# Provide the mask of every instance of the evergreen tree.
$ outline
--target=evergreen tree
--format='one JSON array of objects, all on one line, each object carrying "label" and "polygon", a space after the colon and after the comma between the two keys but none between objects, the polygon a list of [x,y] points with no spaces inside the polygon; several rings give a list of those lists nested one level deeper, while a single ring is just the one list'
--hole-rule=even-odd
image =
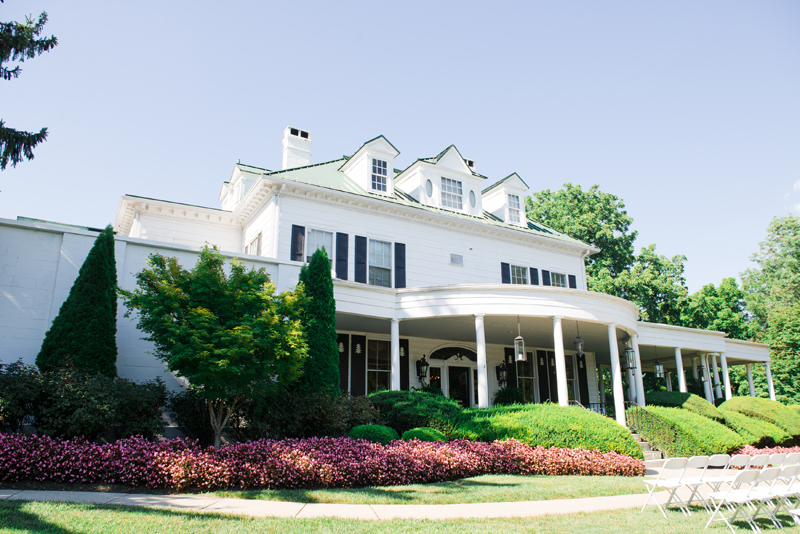
[{"label": "evergreen tree", "polygon": [[[25,59],[31,59],[51,49],[57,45],[57,39],[53,36],[46,38],[38,39],[47,21],[47,14],[43,11],[37,21],[28,17],[25,23],[11,22],[0,23],[0,77],[4,80],[10,80],[18,77],[21,72],[19,65],[12,68],[7,67],[2,64],[12,61],[24,62]],[[23,159],[33,159],[33,148],[47,138],[47,128],[43,128],[38,132],[27,132],[5,127],[4,122],[0,119],[0,170],[4,170],[10,162],[13,167]]]},{"label": "evergreen tree", "polygon": [[307,335],[308,357],[304,363],[304,372],[297,385],[297,389],[305,393],[320,392],[339,394],[338,344],[336,331],[335,304],[331,272],[331,265],[325,249],[321,248],[314,253],[309,264],[302,267],[299,278],[304,285],[306,294],[310,299],[304,310],[302,320]]},{"label": "evergreen tree", "polygon": [[70,359],[76,368],[105,375],[113,378],[117,376],[116,361],[117,357],[116,334],[117,294],[117,283],[113,231],[110,225],[100,233],[82,266],[66,300],[46,335],[35,363],[42,372],[58,370]]}]

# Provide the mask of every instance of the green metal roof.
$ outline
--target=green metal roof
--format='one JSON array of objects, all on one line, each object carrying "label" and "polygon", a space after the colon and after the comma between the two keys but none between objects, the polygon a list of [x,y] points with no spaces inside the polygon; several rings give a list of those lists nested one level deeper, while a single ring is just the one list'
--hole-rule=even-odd
[{"label": "green metal roof", "polygon": [[[266,177],[283,179],[320,187],[331,190],[350,193],[381,200],[389,203],[403,205],[430,212],[482,223],[493,226],[506,228],[526,233],[542,236],[588,247],[585,243],[561,233],[540,225],[529,222],[526,228],[504,222],[496,216],[484,211],[483,217],[479,217],[421,204],[410,195],[397,187],[394,188],[395,195],[391,197],[370,192],[365,190],[339,169],[348,158],[344,157],[331,161],[279,171],[269,171],[261,173]],[[236,164],[241,167],[258,168],[240,164]]]},{"label": "green metal roof", "polygon": [[486,193],[491,190],[503,183],[511,178],[516,175],[528,189],[529,188],[528,184],[516,173],[512,173],[504,178],[489,186],[486,189],[482,190],[482,194]]}]

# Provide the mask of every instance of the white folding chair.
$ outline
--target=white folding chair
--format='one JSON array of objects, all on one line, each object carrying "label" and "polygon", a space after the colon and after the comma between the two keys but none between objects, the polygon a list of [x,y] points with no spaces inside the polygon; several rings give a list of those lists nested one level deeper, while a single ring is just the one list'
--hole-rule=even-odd
[{"label": "white folding chair", "polygon": [[741,455],[736,455],[731,457],[726,469],[728,473],[723,481],[715,487],[711,487],[715,491],[719,491],[721,483],[725,483],[732,484],[738,474],[730,474],[730,469],[746,469],[753,457],[743,454]]},{"label": "white folding chair", "polygon": [[766,454],[760,454],[751,457],[750,461],[746,469],[756,469],[760,470],[768,466],[769,460],[770,455]]},{"label": "white folding chair", "polygon": [[[688,460],[687,458],[671,458],[666,461],[659,474],[656,479],[644,479],[644,481],[649,487],[649,495],[641,511],[642,513],[653,496],[656,489],[664,489],[669,491],[669,498],[663,509],[656,498],[655,503],[666,519],[665,510],[675,501],[685,515],[690,513],[686,505],[677,494],[677,490],[682,488],[681,479],[686,467]],[[679,472],[678,477],[669,478],[665,475],[669,472]]]},{"label": "white folding chair", "polygon": [[[755,532],[759,532],[759,527],[750,519],[748,514],[743,512],[743,508],[751,502],[750,494],[755,487],[754,483],[759,474],[759,471],[751,470],[745,470],[738,473],[725,491],[716,491],[711,493],[709,497],[710,501],[716,505],[710,518],[705,527],[708,528],[713,521],[724,521],[734,534],[736,533],[730,521],[735,520],[741,513],[750,526]],[[728,511],[735,511],[731,517],[726,517],[722,511],[723,505]],[[718,513],[721,518],[715,519]]]},{"label": "white folding chair", "polygon": [[767,464],[773,467],[784,467],[787,454],[785,453],[775,453],[771,455]]},{"label": "white folding chair", "polygon": [[788,453],[784,465],[796,465],[800,464],[800,453]]},{"label": "white folding chair", "polygon": [[772,491],[775,498],[776,505],[773,512],[776,515],[782,511],[787,512],[791,506],[791,497],[796,496],[800,490],[800,484],[797,484],[800,472],[800,465],[788,465],[783,467],[779,476],[779,481],[785,482],[785,485],[777,484],[773,486]]},{"label": "white folding chair", "polygon": [[[749,496],[751,500],[747,507],[742,508],[743,512],[748,516],[747,520],[751,525],[755,525],[759,533],[760,529],[755,522],[757,515],[765,514],[777,528],[782,528],[782,525],[776,516],[773,511],[776,506],[774,502],[777,497],[773,491],[775,488],[782,468],[778,467],[770,467],[759,471]],[[761,484],[765,484],[765,486],[758,486]],[[749,508],[751,513],[747,514]]]},{"label": "white folding chair", "polygon": [[701,482],[704,484],[708,484],[712,491],[718,490],[720,484],[724,483],[726,480],[726,475],[731,456],[727,454],[718,454],[709,457],[707,465],[700,478]]},{"label": "white folding chair", "polygon": [[[691,489],[692,492],[687,502],[687,507],[691,505],[694,499],[697,498],[706,510],[708,512],[710,512],[709,506],[705,499],[698,492],[699,488],[706,483],[703,478],[709,463],[709,456],[693,456],[688,459],[685,468],[684,474],[681,478],[681,482],[682,486]],[[689,469],[702,469],[700,475],[692,477],[685,475],[689,474]]]}]

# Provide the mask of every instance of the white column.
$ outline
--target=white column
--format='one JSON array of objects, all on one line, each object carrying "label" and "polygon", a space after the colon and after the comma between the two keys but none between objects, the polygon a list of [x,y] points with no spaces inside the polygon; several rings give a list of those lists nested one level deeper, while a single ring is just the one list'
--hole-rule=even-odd
[{"label": "white column", "polygon": [[484,314],[475,314],[476,345],[477,349],[478,383],[478,404],[479,408],[488,408],[489,402],[488,378],[486,352],[484,321]]},{"label": "white column", "polygon": [[725,392],[725,399],[728,400],[732,398],[732,393],[730,383],[730,379],[726,356],[725,353],[720,353],[720,361],[722,369],[723,380]]},{"label": "white column", "polygon": [[610,324],[608,327],[608,336],[611,364],[613,398],[614,396],[615,413],[616,419],[619,424],[626,427],[626,420],[624,410],[624,398],[622,382],[621,367],[619,357],[619,351],[616,330],[616,324]]},{"label": "white column", "polygon": [[714,404],[713,392],[711,383],[709,366],[708,361],[708,355],[701,355],[701,360],[703,367],[704,390],[706,399],[709,403]]},{"label": "white column", "polygon": [[680,348],[676,347],[675,349],[676,368],[676,372],[678,375],[679,391],[685,393],[688,391],[687,389],[684,369],[682,356]]},{"label": "white column", "polygon": [[693,377],[695,381],[699,381],[698,366],[698,358],[693,356],[692,361],[692,367]]},{"label": "white column", "polygon": [[717,354],[710,355],[713,369],[713,379],[715,390],[715,399],[723,399],[722,390],[720,383],[719,373],[717,359]]},{"label": "white column", "polygon": [[643,372],[638,343],[638,335],[634,334],[631,334],[631,344],[635,354],[637,367],[636,368],[634,374],[636,389],[636,401],[639,406],[646,406],[643,382]]},{"label": "white column", "polygon": [[666,387],[667,391],[671,392],[672,390],[672,386],[671,377],[672,373],[671,372],[667,372],[665,373],[666,381]]},{"label": "white column", "polygon": [[566,368],[563,340],[563,333],[561,321],[561,317],[553,317],[553,326],[554,344],[556,367],[557,388],[559,405],[568,407],[569,401]]},{"label": "white column", "polygon": [[769,395],[770,399],[774,401],[776,400],[776,398],[770,364],[769,362],[765,362],[765,371],[767,380]]},{"label": "white column", "polygon": [[749,388],[749,393],[752,398],[756,396],[754,384],[753,380],[752,369],[751,364],[745,364],[746,371]]},{"label": "white column", "polygon": [[400,369],[399,324],[400,319],[391,319],[391,369],[390,374],[391,386],[391,390],[397,391],[400,390]]}]

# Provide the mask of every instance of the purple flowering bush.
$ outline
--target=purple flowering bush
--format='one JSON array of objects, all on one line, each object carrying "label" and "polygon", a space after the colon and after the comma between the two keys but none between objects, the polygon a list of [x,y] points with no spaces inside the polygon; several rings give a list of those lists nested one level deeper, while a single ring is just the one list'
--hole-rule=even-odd
[{"label": "purple flowering bush", "polygon": [[219,449],[201,447],[196,440],[176,439],[154,443],[138,436],[100,445],[77,438],[69,440],[34,435],[0,434],[0,482],[31,480],[76,483],[103,482],[179,490],[190,487],[208,490],[227,488],[332,488],[430,483],[488,474],[553,475],[599,475],[642,476],[646,470],[642,461],[618,453],[555,448],[531,447],[513,439],[488,443],[457,440],[448,442],[394,441],[386,445],[347,438],[315,438],[253,441],[224,445]]}]

